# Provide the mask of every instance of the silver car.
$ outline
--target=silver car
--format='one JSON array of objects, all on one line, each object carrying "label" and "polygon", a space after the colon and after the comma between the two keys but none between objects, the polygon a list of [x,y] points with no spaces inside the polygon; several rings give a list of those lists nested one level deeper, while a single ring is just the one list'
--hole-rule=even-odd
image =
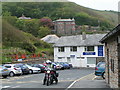
[{"label": "silver car", "polygon": [[5,67],[1,65],[0,66],[0,76],[4,78],[8,78],[6,77],[9,76],[10,71]]},{"label": "silver car", "polygon": [[22,71],[20,67],[14,64],[5,64],[4,66],[10,71],[9,76],[12,77],[15,75],[22,75]]}]

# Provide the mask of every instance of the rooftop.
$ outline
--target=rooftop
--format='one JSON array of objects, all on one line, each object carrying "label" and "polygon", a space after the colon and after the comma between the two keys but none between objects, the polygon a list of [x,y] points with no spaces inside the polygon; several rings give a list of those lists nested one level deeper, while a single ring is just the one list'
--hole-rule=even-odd
[{"label": "rooftop", "polygon": [[55,21],[75,21],[74,18],[72,19],[59,19]]},{"label": "rooftop", "polygon": [[100,42],[104,43],[108,38],[114,35],[120,34],[117,32],[120,32],[120,24],[116,27],[110,32],[103,37],[100,41]]},{"label": "rooftop", "polygon": [[53,44],[57,41],[58,41],[59,37],[55,35],[48,35],[44,37],[40,40],[46,41],[45,42]]},{"label": "rooftop", "polygon": [[86,34],[86,38],[87,39],[83,40],[83,36],[82,35],[70,36],[64,36],[59,39],[54,45],[55,48],[57,45],[57,47],[64,46],[91,46],[100,45],[104,45],[99,42],[106,34]]}]

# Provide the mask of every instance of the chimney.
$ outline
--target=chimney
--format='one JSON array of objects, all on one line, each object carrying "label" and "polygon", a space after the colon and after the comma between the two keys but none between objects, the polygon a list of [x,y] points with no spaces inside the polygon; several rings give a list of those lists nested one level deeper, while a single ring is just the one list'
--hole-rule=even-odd
[{"label": "chimney", "polygon": [[84,32],[82,32],[82,40],[85,40],[86,38],[86,33]]}]

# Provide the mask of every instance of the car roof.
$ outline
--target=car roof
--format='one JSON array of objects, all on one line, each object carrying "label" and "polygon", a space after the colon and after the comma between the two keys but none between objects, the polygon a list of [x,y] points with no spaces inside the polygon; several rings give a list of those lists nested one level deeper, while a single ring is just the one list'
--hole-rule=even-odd
[{"label": "car roof", "polygon": [[16,64],[6,64],[3,66],[14,66]]}]

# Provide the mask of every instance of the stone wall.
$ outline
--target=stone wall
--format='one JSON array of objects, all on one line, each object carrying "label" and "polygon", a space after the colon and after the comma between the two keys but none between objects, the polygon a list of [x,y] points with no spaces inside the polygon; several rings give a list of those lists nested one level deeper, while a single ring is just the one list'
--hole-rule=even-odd
[{"label": "stone wall", "polygon": [[103,57],[97,57],[96,60],[96,64],[99,62],[103,61],[104,62],[105,62],[105,58]]},{"label": "stone wall", "polygon": [[106,81],[110,86],[112,88],[118,88],[118,78],[119,80],[118,76],[119,72],[118,74],[118,68],[119,70],[118,65],[118,48],[117,37],[115,36],[113,37],[112,37],[109,39],[105,45],[105,52],[106,58],[105,56],[106,66]]}]

